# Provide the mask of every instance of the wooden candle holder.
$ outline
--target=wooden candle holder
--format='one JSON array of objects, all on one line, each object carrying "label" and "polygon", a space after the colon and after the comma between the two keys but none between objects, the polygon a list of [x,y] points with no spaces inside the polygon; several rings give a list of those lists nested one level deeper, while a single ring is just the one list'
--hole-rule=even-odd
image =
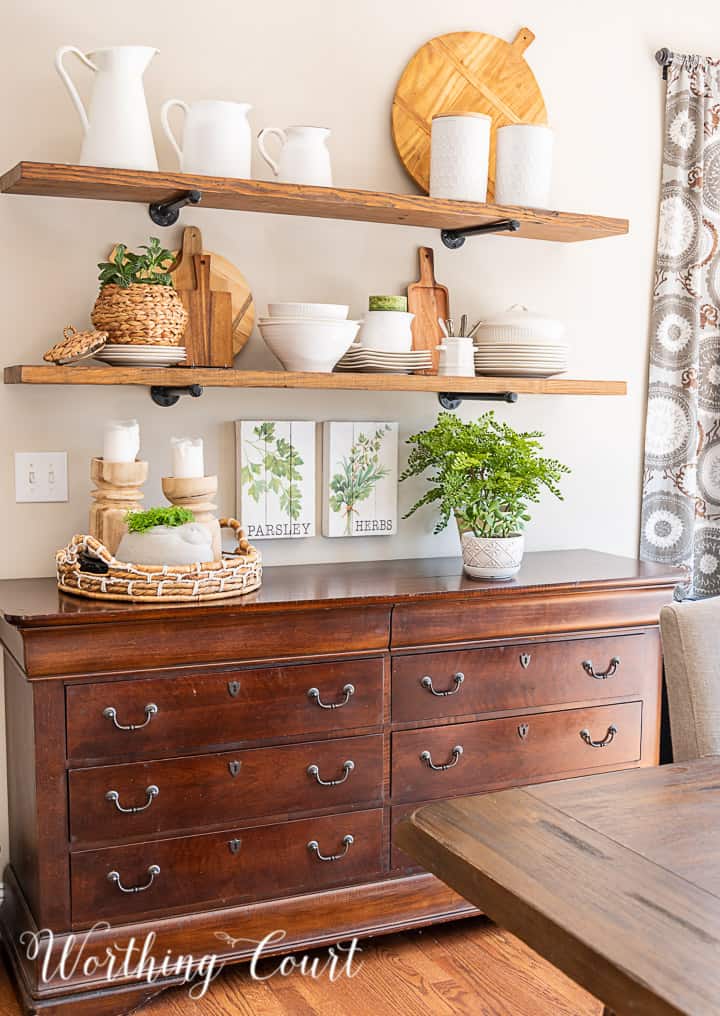
[{"label": "wooden candle holder", "polygon": [[114,556],[122,537],[127,531],[125,516],[129,510],[138,510],[144,497],[141,488],[148,476],[148,463],[144,461],[122,463],[105,461],[102,457],[91,458],[91,477],[96,489],[92,490],[91,495],[94,500],[90,507],[89,533],[102,542]]},{"label": "wooden candle holder", "polygon": [[217,493],[218,484],[217,475],[193,478],[166,477],[162,478],[162,490],[169,503],[189,509],[193,514],[197,523],[205,525],[211,531],[214,560],[220,560],[222,556],[221,532],[219,523],[214,514],[218,506],[213,501]]}]

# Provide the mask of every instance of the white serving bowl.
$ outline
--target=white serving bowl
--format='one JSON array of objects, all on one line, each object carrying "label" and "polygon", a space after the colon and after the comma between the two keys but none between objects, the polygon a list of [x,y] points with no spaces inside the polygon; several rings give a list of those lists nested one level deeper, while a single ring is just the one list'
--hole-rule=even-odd
[{"label": "white serving bowl", "polygon": [[369,311],[364,320],[360,338],[361,345],[365,348],[384,352],[403,353],[410,352],[412,348],[412,335],[411,324],[415,316],[413,313],[394,311]]},{"label": "white serving bowl", "polygon": [[329,373],[353,343],[359,328],[359,322],[341,320],[289,321],[276,320],[259,323],[259,329],[267,346],[288,371]]},{"label": "white serving bowl", "polygon": [[349,306],[332,304],[318,303],[286,302],[268,303],[268,314],[270,318],[300,318],[341,320],[348,318]]}]

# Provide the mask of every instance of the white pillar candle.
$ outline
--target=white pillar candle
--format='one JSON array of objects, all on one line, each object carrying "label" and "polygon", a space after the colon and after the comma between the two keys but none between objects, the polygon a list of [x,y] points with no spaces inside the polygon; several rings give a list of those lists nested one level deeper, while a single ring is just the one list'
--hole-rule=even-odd
[{"label": "white pillar candle", "polygon": [[136,419],[123,421],[117,420],[108,421],[105,427],[103,445],[103,459],[108,462],[118,463],[123,462],[135,462],[140,446],[139,425]]},{"label": "white pillar candle", "polygon": [[195,478],[204,476],[203,442],[201,438],[173,438],[171,439],[172,457],[172,476],[179,478]]}]

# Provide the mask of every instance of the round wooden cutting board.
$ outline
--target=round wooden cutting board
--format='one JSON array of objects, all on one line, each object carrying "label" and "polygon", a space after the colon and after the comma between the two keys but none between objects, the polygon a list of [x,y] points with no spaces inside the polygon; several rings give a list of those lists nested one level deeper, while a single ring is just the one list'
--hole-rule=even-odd
[{"label": "round wooden cutting board", "polygon": [[436,37],[421,47],[406,66],[397,87],[392,106],[392,132],[397,151],[408,173],[426,193],[429,189],[431,119],[437,113],[478,112],[492,116],[488,201],[493,199],[495,178],[495,132],[498,126],[514,123],[547,124],[547,115],[544,100],[536,79],[522,55],[535,37],[530,29],[522,28],[511,44],[490,34],[471,32],[453,33]]},{"label": "round wooden cutting board", "polygon": [[[210,281],[211,289],[231,292],[233,354],[237,355],[243,348],[249,339],[254,325],[255,309],[251,291],[246,279],[237,267],[223,256],[212,252],[201,251],[211,255],[211,268]],[[174,251],[176,258],[179,252]]]}]

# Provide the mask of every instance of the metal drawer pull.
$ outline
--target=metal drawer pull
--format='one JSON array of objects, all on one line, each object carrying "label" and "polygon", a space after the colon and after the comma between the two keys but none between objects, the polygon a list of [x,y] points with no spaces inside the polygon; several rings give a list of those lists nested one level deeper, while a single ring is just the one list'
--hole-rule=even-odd
[{"label": "metal drawer pull", "polygon": [[610,661],[607,669],[603,672],[595,672],[591,659],[582,662],[582,667],[589,676],[595,679],[604,680],[613,677],[619,668],[621,661],[619,657],[614,656]]},{"label": "metal drawer pull", "polygon": [[454,687],[450,689],[442,691],[436,690],[433,686],[432,678],[429,676],[424,676],[419,683],[433,695],[439,697],[445,697],[457,694],[461,686],[465,679],[465,675],[461,672],[457,672],[453,677]]},{"label": "metal drawer pull", "polygon": [[147,726],[152,718],[159,711],[157,705],[153,703],[150,703],[145,706],[144,712],[146,717],[144,722],[140,724],[132,724],[126,725],[120,724],[117,720],[117,713],[115,707],[108,707],[104,709],[102,714],[105,718],[110,719],[115,727],[120,730],[127,731],[133,731],[141,729]]},{"label": "metal drawer pull", "polygon": [[161,870],[158,865],[154,864],[147,869],[149,880],[145,885],[127,888],[122,885],[119,872],[115,871],[109,872],[107,876],[108,881],[114,883],[121,892],[127,894],[134,894],[146,891],[152,886],[156,878],[160,874]]},{"label": "metal drawer pull", "polygon": [[327,787],[336,786],[342,784],[348,779],[349,775],[355,768],[355,763],[351,760],[346,760],[343,765],[343,776],[337,779],[326,781],[321,778],[319,774],[319,768],[315,763],[308,766],[306,771],[309,776],[314,778],[319,785]]},{"label": "metal drawer pull", "polygon": [[616,725],[610,725],[607,729],[607,733],[603,739],[599,741],[594,741],[588,729],[584,729],[580,731],[580,736],[585,743],[594,748],[601,748],[610,744],[618,731]]},{"label": "metal drawer pull", "polygon": [[420,755],[420,760],[426,764],[431,769],[435,771],[443,771],[454,767],[458,762],[464,750],[462,745],[457,745],[452,749],[451,758],[447,763],[437,765],[432,762],[431,753],[425,749]]},{"label": "metal drawer pull", "polygon": [[126,808],[119,803],[119,793],[115,790],[108,791],[105,795],[106,800],[112,802],[118,811],[124,814],[135,814],[143,812],[149,808],[153,801],[159,794],[159,789],[157,785],[151,785],[146,788],[146,795],[147,799],[145,805]]},{"label": "metal drawer pull", "polygon": [[345,696],[343,701],[335,703],[323,703],[320,699],[320,692],[318,688],[313,687],[308,690],[307,694],[310,699],[315,701],[320,708],[327,709],[337,709],[347,704],[355,692],[355,686],[349,683],[344,686],[342,690]]},{"label": "metal drawer pull", "polygon": [[307,847],[310,852],[314,854],[319,861],[328,862],[338,861],[346,856],[350,847],[354,842],[354,837],[348,834],[343,837],[344,851],[333,855],[324,855],[320,852],[318,840],[312,840],[308,842]]}]

